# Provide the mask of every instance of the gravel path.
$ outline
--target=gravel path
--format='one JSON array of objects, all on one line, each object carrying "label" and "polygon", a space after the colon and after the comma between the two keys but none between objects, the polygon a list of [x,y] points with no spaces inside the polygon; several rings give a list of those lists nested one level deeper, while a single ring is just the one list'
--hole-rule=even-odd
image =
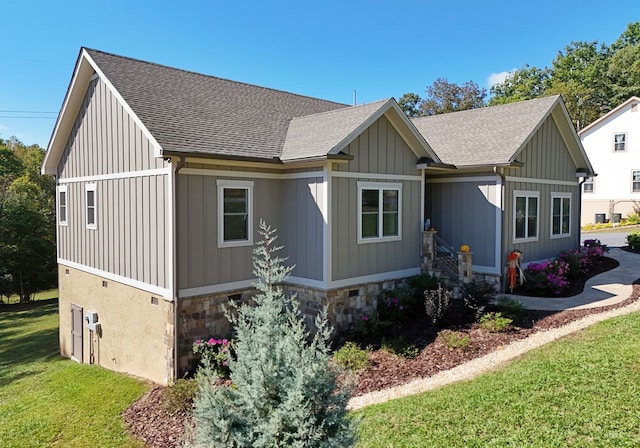
[{"label": "gravel path", "polygon": [[472,379],[508,362],[533,349],[570,334],[584,329],[601,321],[633,312],[640,311],[640,299],[627,306],[595,314],[591,314],[561,327],[535,333],[525,339],[510,344],[501,349],[493,352],[427,378],[417,379],[403,385],[369,393],[352,398],[349,402],[348,408],[353,411],[366,406],[385,402],[389,400],[404,397],[434,389],[457,382]]}]

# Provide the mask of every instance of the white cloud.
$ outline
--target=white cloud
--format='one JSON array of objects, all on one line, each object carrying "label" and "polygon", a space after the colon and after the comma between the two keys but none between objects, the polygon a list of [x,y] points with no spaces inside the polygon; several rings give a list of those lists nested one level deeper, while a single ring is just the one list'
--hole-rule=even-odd
[{"label": "white cloud", "polygon": [[516,71],[515,67],[513,70],[496,73],[492,73],[488,76],[487,81],[487,85],[490,87],[503,82],[507,77],[508,76]]},{"label": "white cloud", "polygon": [[0,124],[0,131],[3,131],[8,129],[7,127]]}]

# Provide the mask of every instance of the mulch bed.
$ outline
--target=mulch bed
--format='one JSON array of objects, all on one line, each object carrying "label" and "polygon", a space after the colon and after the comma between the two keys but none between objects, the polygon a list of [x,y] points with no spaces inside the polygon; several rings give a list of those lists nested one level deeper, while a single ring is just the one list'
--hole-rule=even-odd
[{"label": "mulch bed", "polygon": [[[495,350],[510,343],[524,338],[536,332],[559,327],[588,315],[625,306],[640,298],[640,281],[633,285],[633,293],[628,299],[618,304],[599,308],[558,312],[527,310],[508,332],[500,333],[489,333],[472,324],[448,325],[448,329],[463,333],[470,338],[470,344],[465,350],[451,349],[437,336],[437,332],[425,314],[409,324],[405,324],[401,330],[407,342],[415,344],[421,350],[416,358],[409,359],[381,350],[376,350],[369,353],[370,361],[368,368],[359,374],[354,395],[360,395],[369,392],[403,384],[413,379],[428,377]],[[155,387],[129,408],[124,414],[125,420],[130,432],[133,436],[145,441],[148,447],[163,448],[175,448],[183,435],[188,416],[183,412],[171,413],[166,411],[162,405],[164,388]],[[606,262],[601,265],[609,267],[602,272],[617,266],[617,261],[614,265]],[[584,286],[585,279],[581,283],[579,293]]]}]

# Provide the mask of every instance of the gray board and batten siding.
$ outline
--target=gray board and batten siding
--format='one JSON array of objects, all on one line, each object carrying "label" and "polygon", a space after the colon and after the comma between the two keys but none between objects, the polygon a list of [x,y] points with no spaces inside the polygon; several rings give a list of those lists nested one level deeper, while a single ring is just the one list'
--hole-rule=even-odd
[{"label": "gray board and batten siding", "polygon": [[225,167],[203,165],[199,168],[189,168],[179,172],[177,185],[178,283],[181,296],[218,291],[214,286],[244,282],[248,285],[254,279],[252,261],[254,246],[218,247],[218,227],[217,180],[253,181],[253,209],[252,218],[254,243],[259,240],[258,229],[259,220],[263,220],[278,231],[277,245],[285,246],[279,255],[287,257],[286,264],[294,267],[291,276],[318,281],[322,280],[323,252],[323,218],[318,206],[323,200],[323,178],[308,173],[309,177],[285,178],[278,174],[259,171],[252,172],[238,167]]},{"label": "gray board and batten siding", "polygon": [[[76,267],[85,267],[151,286],[152,292],[165,293],[169,284],[169,231],[167,227],[168,215],[168,179],[171,167],[161,159],[154,157],[153,147],[142,131],[102,81],[96,77],[90,84],[58,166],[57,178],[58,188],[65,187],[67,192],[67,225],[58,225],[58,254],[60,263]],[[95,184],[96,208],[96,229],[86,228],[86,187]]]},{"label": "gray board and batten siding", "polygon": [[478,174],[480,175],[452,177],[448,175],[439,176],[427,175],[425,199],[425,219],[429,219],[438,236],[456,249],[464,245],[470,245],[473,253],[473,272],[500,274],[500,254],[495,250],[501,238],[499,225],[502,218],[500,179],[492,173]]},{"label": "gray board and batten siding", "polygon": [[[378,274],[410,270],[418,272],[420,264],[421,238],[421,212],[422,190],[421,173],[416,167],[418,158],[409,147],[387,118],[383,116],[375,122],[343,150],[354,158],[345,165],[341,165],[332,172],[331,185],[331,253],[331,280],[336,281]],[[358,192],[358,181],[402,184],[402,215],[401,240],[358,244],[357,226]],[[359,172],[363,177],[356,177]]]},{"label": "gray board and batten siding", "polygon": [[[503,238],[504,260],[511,250],[518,249],[523,252],[523,262],[529,262],[552,258],[562,251],[573,249],[580,245],[579,220],[580,189],[576,175],[577,166],[571,157],[553,116],[549,116],[529,141],[518,157],[518,161],[523,162],[524,166],[520,168],[509,168],[506,173],[505,192],[505,213]],[[535,243],[523,242],[514,242],[514,225],[513,221],[514,199],[513,195],[515,190],[524,191],[539,191],[539,216],[538,239]],[[551,193],[571,193],[571,233],[569,237],[551,238]]]}]

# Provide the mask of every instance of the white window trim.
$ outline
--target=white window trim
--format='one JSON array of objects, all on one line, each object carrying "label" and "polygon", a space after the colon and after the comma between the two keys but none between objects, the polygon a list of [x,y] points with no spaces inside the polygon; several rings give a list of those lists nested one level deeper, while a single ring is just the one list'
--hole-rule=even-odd
[{"label": "white window trim", "polygon": [[[97,189],[95,183],[85,184],[85,223],[87,229],[95,230],[97,229],[98,215],[98,208]],[[89,191],[93,191],[94,203],[94,221],[91,225],[88,221],[88,210],[89,208],[87,200],[87,194]]]},{"label": "white window trim", "polygon": [[[550,217],[550,239],[554,239],[567,238],[571,237],[571,226],[573,218],[572,213],[572,193],[551,192]],[[569,201],[569,220],[568,233],[553,234],[553,204],[555,199],[563,199],[568,197]],[[562,229],[562,202],[561,205],[561,216],[560,229]]]},{"label": "white window trim", "polygon": [[[61,226],[68,226],[69,216],[69,198],[66,185],[59,185],[58,188],[57,205],[58,205],[57,209],[58,223]],[[63,220],[60,213],[61,207],[60,196],[63,192],[65,196],[65,219]]]},{"label": "white window trim", "polygon": [[[628,144],[628,133],[626,132],[614,132],[612,138],[612,152],[615,153],[620,153],[627,152]],[[624,149],[620,150],[616,150],[616,143],[615,139],[616,135],[624,135]]]},{"label": "white window trim", "polygon": [[[216,180],[217,190],[217,212],[218,218],[217,222],[218,230],[218,248],[250,246],[253,245],[253,222],[254,218],[253,203],[253,195],[254,181],[224,180]],[[247,190],[247,225],[248,239],[244,240],[228,241],[224,241],[224,188],[244,189]]]},{"label": "white window trim", "polygon": [[[585,180],[582,185],[582,193],[588,195],[597,193],[596,192],[595,179],[594,177],[590,177]],[[587,184],[592,186],[592,190],[590,191],[585,190],[585,185],[587,185]]]},{"label": "white window trim", "polygon": [[640,169],[633,169],[631,170],[630,187],[630,191],[632,194],[636,194],[640,193],[640,189],[639,191],[634,191],[634,185],[633,187],[634,181],[634,173],[636,172],[640,172]]},{"label": "white window trim", "polygon": [[[364,244],[397,241],[402,240],[402,217],[403,213],[402,200],[402,191],[403,183],[370,182],[360,181],[357,184],[357,244]],[[378,190],[394,190],[398,191],[398,235],[373,237],[369,238],[362,238],[362,191],[367,189]],[[383,214],[381,209],[379,216],[379,229],[382,233],[382,224]]]},{"label": "white window trim", "polygon": [[[540,191],[513,190],[513,198],[512,205],[513,209],[512,214],[512,218],[513,236],[512,234],[513,243],[519,243],[534,242],[539,240],[540,232],[540,212],[541,208],[540,197]],[[536,237],[516,238],[516,197],[528,197],[526,198],[535,197],[537,200],[538,205],[537,210],[537,228]],[[525,226],[526,233],[528,233],[528,224],[525,217],[526,228]]]}]

